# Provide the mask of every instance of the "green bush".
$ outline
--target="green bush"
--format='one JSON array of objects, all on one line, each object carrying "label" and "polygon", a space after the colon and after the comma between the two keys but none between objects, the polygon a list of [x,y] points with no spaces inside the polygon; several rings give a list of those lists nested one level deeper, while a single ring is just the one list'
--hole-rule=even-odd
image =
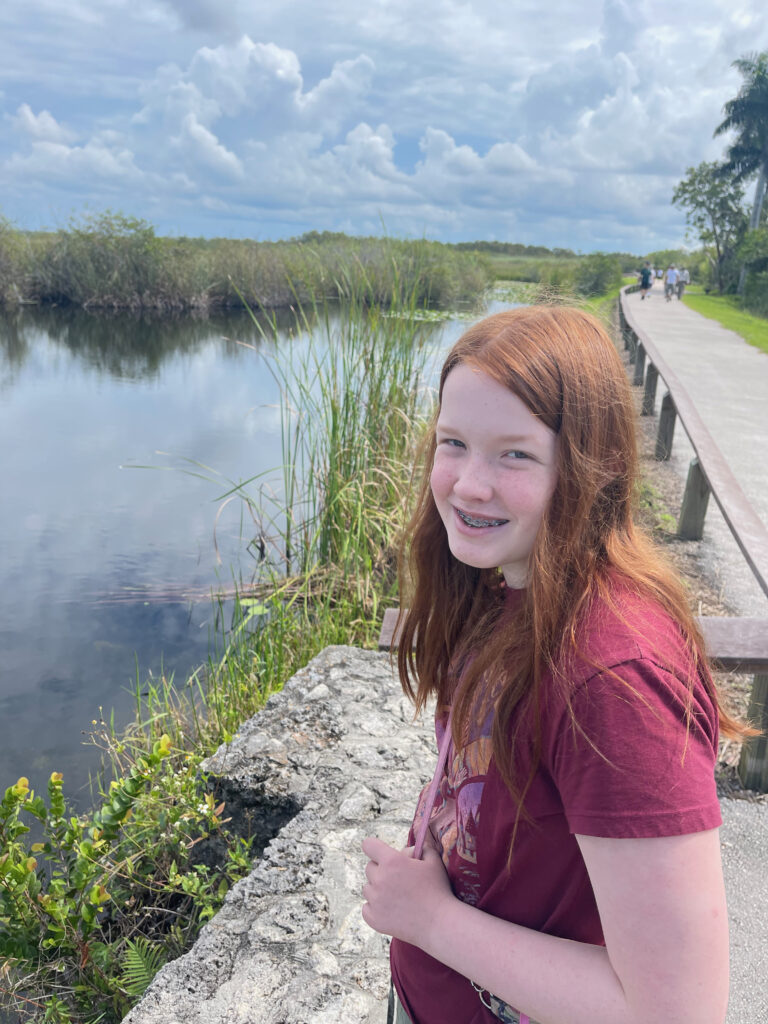
[{"label": "green bush", "polygon": [[622,272],[620,259],[615,255],[603,253],[595,253],[582,259],[577,268],[574,275],[574,286],[577,293],[586,297],[601,295],[614,288],[620,287],[622,283]]},{"label": "green bush", "polygon": [[745,309],[758,316],[768,317],[768,271],[749,273],[746,280],[743,301]]},{"label": "green bush", "polygon": [[[36,1020],[59,1024],[119,1022],[164,962],[183,951],[196,927],[216,911],[232,881],[244,875],[251,866],[246,844],[223,829],[223,805],[218,805],[195,770],[196,759],[172,754],[169,736],[162,735],[136,756],[122,778],[113,781],[99,809],[91,815],[70,816],[64,801],[62,776],[54,771],[48,784],[48,803],[31,791],[25,776],[7,789],[0,805],[0,956],[2,960],[2,1008],[16,1012],[17,1021]],[[221,867],[214,869],[195,859],[196,846],[213,832],[227,849]],[[43,834],[40,840],[28,844],[30,830],[22,815],[35,817]]]},{"label": "green bush", "polygon": [[88,308],[140,308],[143,297],[158,289],[161,245],[150,225],[141,220],[106,211],[102,214],[85,216],[80,222],[73,221],[67,230],[58,231],[40,257],[35,269],[35,288],[41,298],[63,304],[69,303]]},{"label": "green bush", "polygon": [[23,297],[29,258],[29,249],[22,234],[13,228],[12,224],[6,219],[0,215],[0,304],[12,305],[19,302]]},{"label": "green bush", "polygon": [[571,294],[574,289],[574,280],[577,269],[576,265],[558,261],[542,265],[539,276],[539,282],[546,293],[556,295]]}]

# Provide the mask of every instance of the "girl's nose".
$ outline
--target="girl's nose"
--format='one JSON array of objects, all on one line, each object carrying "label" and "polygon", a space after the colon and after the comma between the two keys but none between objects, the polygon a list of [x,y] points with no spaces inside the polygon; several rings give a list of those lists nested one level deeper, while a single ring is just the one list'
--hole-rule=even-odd
[{"label": "girl's nose", "polygon": [[479,458],[471,458],[463,462],[455,481],[453,489],[456,496],[465,501],[488,501],[493,495],[493,488],[489,471],[486,462]]}]

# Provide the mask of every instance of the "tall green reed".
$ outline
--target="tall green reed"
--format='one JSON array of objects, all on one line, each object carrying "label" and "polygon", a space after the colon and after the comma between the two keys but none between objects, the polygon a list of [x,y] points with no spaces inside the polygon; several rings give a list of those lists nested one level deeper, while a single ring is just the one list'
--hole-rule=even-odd
[{"label": "tall green reed", "polygon": [[393,294],[386,310],[370,303],[369,280],[358,271],[335,282],[344,298],[339,308],[321,300],[297,306],[295,339],[288,350],[274,348],[267,335],[260,351],[279,386],[283,474],[274,494],[261,485],[255,494],[241,484],[221,497],[226,501],[238,496],[250,511],[265,556],[244,600],[238,604],[238,627],[220,664],[228,670],[210,674],[208,704],[215,703],[219,725],[225,735],[234,724],[221,718],[222,710],[235,706],[244,713],[240,684],[243,663],[250,663],[249,691],[261,695],[271,679],[280,681],[329,643],[371,644],[375,640],[381,603],[396,600],[396,549],[408,499],[414,455],[429,403],[426,395],[431,351],[428,341],[433,328],[418,321],[417,290],[404,288],[394,261]]}]

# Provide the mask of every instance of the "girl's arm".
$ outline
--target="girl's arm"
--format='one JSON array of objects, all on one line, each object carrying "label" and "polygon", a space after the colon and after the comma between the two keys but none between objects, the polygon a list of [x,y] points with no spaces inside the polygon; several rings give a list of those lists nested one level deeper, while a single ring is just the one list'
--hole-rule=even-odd
[{"label": "girl's arm", "polygon": [[416,946],[543,1024],[646,1024],[654,1019],[669,1024],[724,1024],[728,993],[728,933],[718,829],[682,836],[647,839],[611,839],[577,836],[594,891],[607,945],[603,947],[561,939],[515,925],[467,905],[454,896],[438,853],[428,848],[422,861],[413,861],[410,851],[397,851],[378,840],[368,838],[362,846],[369,859],[363,916],[370,926]]}]

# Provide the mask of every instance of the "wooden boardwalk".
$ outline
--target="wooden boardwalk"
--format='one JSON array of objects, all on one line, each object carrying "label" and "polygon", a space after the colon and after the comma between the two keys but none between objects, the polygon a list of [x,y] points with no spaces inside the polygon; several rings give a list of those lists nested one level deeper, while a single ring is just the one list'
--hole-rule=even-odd
[{"label": "wooden boardwalk", "polygon": [[[716,322],[696,313],[675,299],[667,303],[658,281],[645,301],[637,293],[629,294],[627,301],[639,327],[647,333],[684,387],[758,516],[768,526],[768,356]],[[728,577],[734,580],[733,592],[725,595],[738,606],[741,614],[765,616],[768,611],[764,595],[752,583],[749,572],[716,508],[709,507],[703,544],[712,546],[713,558],[724,557],[728,563],[720,572],[726,592]],[[673,459],[683,472],[692,452],[678,423],[673,449]]]}]

